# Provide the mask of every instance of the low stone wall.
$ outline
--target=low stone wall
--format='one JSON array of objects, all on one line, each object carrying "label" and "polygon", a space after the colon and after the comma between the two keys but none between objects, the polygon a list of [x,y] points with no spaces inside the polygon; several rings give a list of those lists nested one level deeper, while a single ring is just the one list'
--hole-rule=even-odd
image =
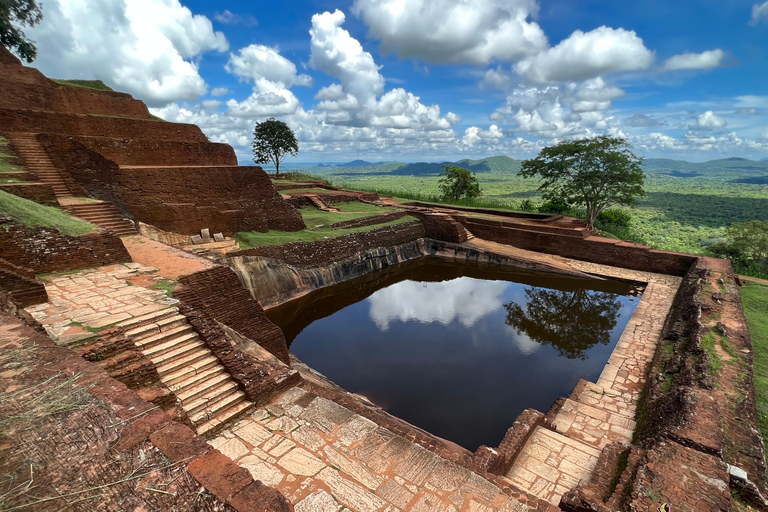
[{"label": "low stone wall", "polygon": [[377,215],[356,219],[334,223],[330,227],[334,229],[339,229],[354,228],[387,223],[401,218],[409,214],[408,212],[400,211],[393,212],[381,215]]},{"label": "low stone wall", "polygon": [[526,229],[524,225],[505,223],[494,225],[459,216],[457,220],[461,221],[468,230],[479,238],[528,250],[596,263],[650,272],[683,276],[696,261],[696,257],[686,254],[654,250],[649,247],[622,241],[590,236],[584,239],[573,237],[564,237],[560,234],[537,232]]},{"label": "low stone wall", "polygon": [[219,266],[180,278],[179,282],[185,287],[182,292],[178,292],[174,295],[200,310],[204,311],[206,315],[227,326],[259,344],[285,364],[290,364],[287,344],[282,332],[277,326],[268,319],[259,303],[251,297],[238,278],[237,274],[229,267]]},{"label": "low stone wall", "polygon": [[110,231],[91,233],[75,237],[63,235],[56,230],[48,228],[38,228],[34,231],[19,225],[6,223],[0,225],[0,257],[16,265],[27,267],[36,273],[45,273],[82,268],[103,266],[118,263],[125,263],[133,261],[120,238]]},{"label": "low stone wall", "polygon": [[35,280],[34,273],[31,269],[15,265],[0,257],[0,292],[7,294],[6,299],[10,301],[17,307],[22,308],[37,304],[40,304],[48,301],[48,297],[43,283]]},{"label": "low stone wall", "polygon": [[39,183],[23,183],[21,184],[0,184],[0,190],[22,197],[41,204],[52,206],[57,206],[58,202],[54,192],[50,185]]},{"label": "low stone wall", "polygon": [[468,240],[468,234],[464,226],[455,220],[451,215],[435,213],[427,213],[419,211],[414,211],[410,213],[421,220],[425,227],[426,236],[433,239],[458,244]]},{"label": "low stone wall", "polygon": [[78,141],[96,152],[120,165],[129,166],[201,166],[205,165],[234,166],[239,165],[233,148],[227,144],[204,142],[123,139],[100,137],[78,137]]},{"label": "low stone wall", "polygon": [[226,257],[233,258],[244,256],[259,256],[281,260],[292,265],[317,266],[327,265],[351,256],[361,251],[377,247],[389,247],[416,240],[424,236],[424,226],[419,222],[415,221],[407,223],[393,225],[316,242],[295,242],[273,246],[257,247],[229,253]]}]

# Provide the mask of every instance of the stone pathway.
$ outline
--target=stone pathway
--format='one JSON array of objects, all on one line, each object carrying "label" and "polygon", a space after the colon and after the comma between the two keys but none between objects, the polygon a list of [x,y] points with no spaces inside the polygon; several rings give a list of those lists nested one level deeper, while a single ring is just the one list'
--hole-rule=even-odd
[{"label": "stone pathway", "polygon": [[209,443],[248,470],[254,478],[279,490],[294,504],[296,512],[336,512],[343,510],[362,512],[459,512],[526,511],[528,507],[511,499],[502,493],[498,487],[466,469],[431,452],[389,431],[335,403],[294,387],[265,408],[260,409],[221,433]]},{"label": "stone pathway", "polygon": [[539,426],[531,436],[507,475],[514,484],[555,505],[559,504],[562,495],[580,483],[585,483],[590,477],[603,447],[614,442],[630,443],[635,426],[634,415],[637,401],[677,290],[682,282],[679,277],[635,271],[585,262],[562,259],[563,263],[574,270],[604,276],[631,280],[648,283],[642,297],[597,382],[580,381],[550,424],[554,431]]},{"label": "stone pathway", "polygon": [[146,267],[138,263],[127,263],[92,269],[84,269],[76,273],[52,275],[47,279],[46,286],[49,302],[27,308],[28,312],[44,326],[50,337],[60,344],[66,344],[90,337],[99,330],[126,320],[170,307],[179,301],[167,296],[166,291],[131,285],[129,279],[147,281],[158,270],[153,267]]}]

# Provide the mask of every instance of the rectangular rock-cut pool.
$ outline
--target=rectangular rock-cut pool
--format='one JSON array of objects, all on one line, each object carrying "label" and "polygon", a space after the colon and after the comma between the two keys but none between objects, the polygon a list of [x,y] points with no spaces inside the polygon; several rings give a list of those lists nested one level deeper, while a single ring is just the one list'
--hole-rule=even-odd
[{"label": "rectangular rock-cut pool", "polygon": [[392,414],[438,436],[474,451],[481,444],[496,446],[517,417],[526,407],[546,412],[558,397],[569,395],[579,379],[596,381],[636,307],[641,288],[630,282],[569,277],[557,274],[516,270],[469,263],[449,264],[432,258],[426,262],[400,265],[364,279],[319,290],[268,311],[268,317],[283,329],[292,352],[304,362],[349,391],[363,395]]}]

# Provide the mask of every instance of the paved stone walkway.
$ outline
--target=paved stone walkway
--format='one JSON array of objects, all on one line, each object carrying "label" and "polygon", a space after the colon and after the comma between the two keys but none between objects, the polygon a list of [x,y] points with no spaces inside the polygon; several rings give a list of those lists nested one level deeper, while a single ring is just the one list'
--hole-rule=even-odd
[{"label": "paved stone walkway", "polygon": [[294,504],[296,512],[337,512],[343,509],[359,512],[459,512],[526,511],[528,507],[509,498],[494,485],[476,474],[425,449],[389,431],[335,403],[294,387],[265,408],[257,411],[221,433],[209,443],[252,473],[254,478],[278,489]]},{"label": "paved stone walkway", "polygon": [[564,264],[575,270],[598,275],[647,283],[646,288],[629,322],[596,383],[581,381],[559,411],[551,425],[556,432],[540,427],[532,434],[507,476],[516,485],[555,505],[559,504],[562,495],[576,485],[588,481],[603,447],[614,442],[630,443],[635,426],[634,415],[637,401],[677,290],[681,282],[679,277],[635,271],[580,261],[562,259]]},{"label": "paved stone walkway", "polygon": [[125,320],[170,307],[179,302],[167,296],[165,291],[152,289],[142,286],[134,286],[128,281],[133,279],[148,282],[158,268],[144,266],[138,263],[127,263],[92,269],[84,269],[76,273],[52,275],[45,284],[49,298],[49,302],[27,308],[28,312],[44,326],[50,337],[60,344],[66,344],[93,336],[98,330]]}]

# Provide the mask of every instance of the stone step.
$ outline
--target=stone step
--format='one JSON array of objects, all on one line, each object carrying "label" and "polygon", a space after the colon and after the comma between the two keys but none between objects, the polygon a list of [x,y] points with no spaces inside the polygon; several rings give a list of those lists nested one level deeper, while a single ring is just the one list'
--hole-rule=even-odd
[{"label": "stone step", "polygon": [[193,416],[207,408],[211,408],[217,402],[238,391],[236,383],[230,379],[228,379],[208,389],[205,394],[201,394],[190,400],[185,403],[182,400],[182,406],[189,416]]},{"label": "stone step", "polygon": [[168,387],[172,387],[213,367],[220,366],[219,361],[215,356],[211,355],[182,368],[169,373],[165,373],[161,377],[163,381]]},{"label": "stone step", "polygon": [[199,381],[186,388],[180,389],[174,392],[184,407],[199,398],[204,398],[209,399],[218,396],[219,392],[213,394],[212,390],[217,389],[221,385],[229,382],[236,386],[234,382],[227,373],[221,372],[203,381]]},{"label": "stone step", "polygon": [[156,342],[150,348],[142,348],[142,352],[148,357],[152,358],[156,358],[183,346],[189,343],[193,343],[199,340],[198,334],[191,330],[188,332],[165,336]]},{"label": "stone step", "polygon": [[219,364],[218,365],[214,365],[202,371],[197,372],[195,375],[185,378],[187,379],[179,380],[173,384],[166,384],[174,393],[181,392],[186,389],[190,389],[210,379],[212,379],[218,375],[226,373],[224,367]]},{"label": "stone step", "polygon": [[200,435],[204,435],[219,428],[232,420],[236,419],[253,406],[251,402],[243,401],[228,409],[227,409],[214,418],[205,422],[197,427],[196,432]]},{"label": "stone step", "polygon": [[635,420],[594,407],[567,398],[557,415],[552,422],[552,427],[558,432],[571,438],[593,446],[599,449],[612,442],[619,441],[627,443],[631,440],[635,425]]},{"label": "stone step", "polygon": [[219,409],[223,409],[227,406],[227,402],[231,402],[233,398],[232,395],[240,395],[244,397],[243,392],[239,390],[233,381],[229,380],[214,388],[208,396],[199,397],[186,405],[182,404],[183,407],[190,419],[195,418],[201,419],[205,422],[206,411],[215,416],[216,404],[219,404]]},{"label": "stone step", "polygon": [[199,424],[215,417],[219,414],[239,403],[245,400],[245,395],[242,391],[236,390],[226,395],[220,397],[209,405],[193,414],[189,415],[190,420],[195,424]]},{"label": "stone step", "polygon": [[141,326],[155,323],[160,320],[178,314],[178,308],[174,307],[171,307],[162,309],[131,318],[117,324],[120,327],[130,330]]},{"label": "stone step", "polygon": [[580,380],[570,398],[578,402],[598,408],[610,413],[620,415],[632,420],[635,420],[636,399],[630,393],[623,393],[582,379]]},{"label": "stone step", "polygon": [[173,308],[173,314],[161,315],[152,321],[145,322],[125,332],[138,344],[145,345],[144,338],[145,338],[169,331],[187,323],[186,317],[179,314],[177,308]]},{"label": "stone step", "polygon": [[189,342],[175,349],[159,355],[153,358],[149,357],[155,365],[162,365],[167,362],[177,358],[181,358],[194,352],[198,349],[208,350],[203,342],[198,337],[197,341]]},{"label": "stone step", "polygon": [[192,352],[188,353],[184,356],[169,360],[161,364],[155,365],[159,375],[163,378],[169,375],[176,375],[183,370],[187,371],[190,369],[194,369],[202,367],[209,362],[211,357],[218,361],[206,347],[201,347]]}]

